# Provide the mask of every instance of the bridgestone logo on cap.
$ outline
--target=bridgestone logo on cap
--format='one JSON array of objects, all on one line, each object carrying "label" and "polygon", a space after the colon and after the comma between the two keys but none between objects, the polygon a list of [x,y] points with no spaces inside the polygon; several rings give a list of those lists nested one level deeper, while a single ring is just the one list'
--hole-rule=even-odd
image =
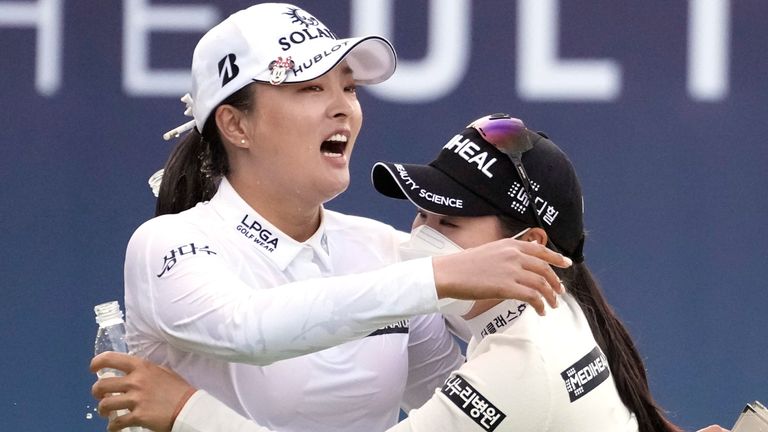
[{"label": "bridgestone logo on cap", "polygon": [[239,73],[239,68],[235,62],[236,60],[236,55],[232,53],[228,54],[219,61],[218,66],[219,77],[222,78],[222,87],[234,79]]}]

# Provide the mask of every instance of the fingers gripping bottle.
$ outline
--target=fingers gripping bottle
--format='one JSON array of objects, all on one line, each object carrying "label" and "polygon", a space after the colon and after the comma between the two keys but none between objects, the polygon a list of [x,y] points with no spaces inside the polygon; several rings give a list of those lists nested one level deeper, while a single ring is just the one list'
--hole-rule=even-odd
[{"label": "fingers gripping bottle", "polygon": [[[96,321],[99,327],[95,341],[94,351],[94,355],[109,351],[128,353],[128,349],[125,337],[125,327],[123,318],[123,314],[117,301],[113,301],[94,306]],[[122,376],[124,372],[114,369],[106,368],[98,371],[97,375],[100,379],[109,377]],[[111,420],[118,416],[128,414],[129,410],[120,410],[111,412],[109,418]],[[123,428],[122,432],[141,432],[143,428],[135,427]]]}]

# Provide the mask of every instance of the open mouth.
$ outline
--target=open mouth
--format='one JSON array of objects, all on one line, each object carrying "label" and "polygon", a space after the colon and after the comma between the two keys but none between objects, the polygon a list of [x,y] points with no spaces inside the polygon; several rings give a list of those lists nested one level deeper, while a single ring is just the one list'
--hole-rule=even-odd
[{"label": "open mouth", "polygon": [[348,139],[345,135],[339,134],[334,134],[326,140],[322,142],[321,147],[321,152],[324,156],[337,158],[343,156],[347,143]]}]

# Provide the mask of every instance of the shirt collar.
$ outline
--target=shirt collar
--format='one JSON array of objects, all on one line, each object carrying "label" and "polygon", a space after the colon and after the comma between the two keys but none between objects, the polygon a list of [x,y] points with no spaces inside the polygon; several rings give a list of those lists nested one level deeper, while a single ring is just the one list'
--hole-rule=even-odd
[{"label": "shirt collar", "polygon": [[514,300],[506,300],[477,316],[466,321],[472,333],[472,336],[478,341],[491,334],[504,332],[516,322],[521,315],[533,312],[527,311],[531,308],[528,304]]},{"label": "shirt collar", "polygon": [[298,242],[277,228],[245,202],[224,176],[216,193],[209,204],[222,218],[227,228],[235,231],[240,241],[257,250],[284,271],[303,249],[310,248],[323,265],[330,267],[330,255],[325,226],[324,210],[321,206],[321,222],[317,231],[306,242]]}]

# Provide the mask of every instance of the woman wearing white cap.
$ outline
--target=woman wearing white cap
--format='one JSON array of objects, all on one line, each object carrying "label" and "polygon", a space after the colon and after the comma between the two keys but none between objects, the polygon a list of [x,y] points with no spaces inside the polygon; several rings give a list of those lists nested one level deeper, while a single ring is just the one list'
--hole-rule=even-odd
[{"label": "woman wearing white cap", "polygon": [[[409,244],[412,254],[452,253],[506,238],[519,238],[557,249],[574,261],[574,266],[558,271],[569,291],[558,297],[561,306],[540,317],[527,304],[514,300],[481,300],[454,306],[472,329],[467,362],[451,375],[424,406],[410,411],[408,418],[390,431],[606,431],[676,432],[682,430],[669,422],[650,394],[643,363],[626,329],[605,300],[584,261],[583,199],[579,182],[567,156],[546,136],[528,130],[521,121],[502,113],[478,119],[448,141],[436,159],[428,165],[380,163],[374,167],[372,178],[377,189],[386,196],[409,199],[418,209]],[[123,390],[139,404],[129,405],[106,398],[99,404],[100,413],[119,408],[154,408],[153,412],[134,411],[127,424],[144,424],[161,430],[225,432],[234,431],[266,432],[201,391],[197,392],[174,375],[132,358],[117,355],[96,357],[93,367],[117,367],[144,379],[153,377],[167,385],[168,393],[160,395],[149,386],[126,387],[124,377],[94,385],[95,396]],[[717,425],[702,430],[708,432],[724,431]]]},{"label": "woman wearing white cap", "polygon": [[234,14],[201,37],[192,60],[193,94],[184,98],[195,120],[169,133],[173,137],[191,128],[166,163],[155,217],[138,228],[128,244],[125,267],[125,295],[129,343],[138,354],[174,368],[193,384],[211,393],[245,416],[281,430],[381,431],[395,423],[401,403],[406,407],[418,406],[462,359],[438,312],[438,298],[520,298],[543,312],[545,299],[552,304],[560,282],[548,264],[567,266],[567,259],[538,245],[507,240],[453,256],[398,263],[398,246],[404,236],[382,223],[325,210],[321,205],[345,190],[349,181],[348,162],[363,119],[354,86],[382,82],[395,71],[395,54],[389,42],[376,36],[341,40],[309,13],[288,4],[260,4]]}]

